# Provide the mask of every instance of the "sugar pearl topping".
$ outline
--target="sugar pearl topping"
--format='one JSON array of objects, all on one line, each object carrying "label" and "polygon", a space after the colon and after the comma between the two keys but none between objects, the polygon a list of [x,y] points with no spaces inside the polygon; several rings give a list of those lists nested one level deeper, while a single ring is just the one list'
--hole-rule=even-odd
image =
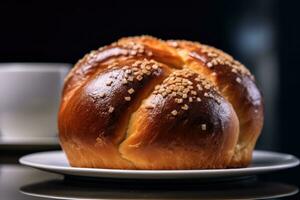
[{"label": "sugar pearl topping", "polygon": [[[208,45],[201,44],[198,42],[193,42],[182,40],[171,40],[167,42],[169,46],[170,46],[174,48],[178,48],[181,42],[190,47],[193,49],[195,46],[199,49],[202,54],[206,55],[207,59],[203,58],[203,57],[198,55],[196,52],[192,51],[188,52],[190,56],[195,57],[205,63],[205,66],[212,69],[216,66],[223,66],[225,65],[230,67],[232,73],[246,75],[254,79],[253,75],[250,72],[245,66],[226,53],[221,50],[220,50]],[[211,73],[212,76],[216,76],[218,72],[214,70],[212,74]]]},{"label": "sugar pearl topping", "polygon": [[110,106],[108,112],[111,113],[114,111],[114,107]]},{"label": "sugar pearl topping", "polygon": [[201,129],[204,131],[207,129],[206,124],[201,124]]},{"label": "sugar pearl topping", "polygon": [[[148,77],[161,70],[161,64],[153,60],[144,59],[142,60],[138,60],[130,64],[122,66],[122,67],[117,64],[119,63],[113,63],[107,67],[109,70],[120,69],[124,72],[121,80],[122,86],[123,84],[126,88],[127,86],[127,91],[123,98],[125,102],[129,102],[132,101],[133,96],[136,91],[135,91],[134,87],[131,86],[130,83],[143,81],[144,80]],[[111,87],[114,85],[115,77],[110,77],[110,79],[105,83],[107,87]],[[108,110],[109,113],[113,113],[114,109],[111,105]],[[101,97],[105,97],[105,93],[99,95],[101,95]]]},{"label": "sugar pearl topping", "polygon": [[105,57],[105,55],[99,56],[99,53],[107,51],[111,51],[111,55],[115,57],[116,56],[128,56],[128,58],[133,58],[134,56],[138,56],[145,55],[149,57],[153,56],[153,52],[148,48],[147,50],[144,45],[140,43],[134,42],[133,41],[124,43],[120,41],[113,43],[112,44],[101,47],[97,50],[94,50],[87,54],[81,59],[79,60],[71,71],[74,72],[76,71],[77,67],[86,61],[87,64],[93,66],[97,66],[97,65],[99,61],[103,61],[101,58]]},{"label": "sugar pearl topping", "polygon": [[[229,55],[222,51],[213,47],[206,45],[200,44],[199,46],[201,50],[202,53],[207,54],[205,55],[209,58],[207,62],[206,61],[206,66],[209,68],[211,68],[218,65],[226,65],[230,67],[231,67],[231,72],[237,74],[242,74],[250,76],[253,80],[254,77],[251,74],[249,70],[242,64],[238,61],[234,59]],[[216,72],[215,72],[211,75],[215,76],[216,74]]]},{"label": "sugar pearl topping", "polygon": [[145,55],[149,57],[151,57],[153,54],[154,53],[150,50],[145,48],[145,46],[143,44],[132,41],[123,43],[122,41],[117,41],[119,42],[113,43],[113,45],[121,47],[128,50],[127,51],[125,54],[126,55],[132,56],[141,55]]},{"label": "sugar pearl topping", "polygon": [[142,54],[145,53],[145,49],[143,45],[138,43],[133,42],[129,42],[125,44],[118,42],[115,44],[122,47],[128,50],[128,54],[132,56],[134,56],[138,54]]},{"label": "sugar pearl topping", "polygon": [[[148,76],[149,76],[161,69],[161,65],[155,61],[153,60],[143,59],[145,60],[139,60],[132,63],[131,67],[127,66],[123,66],[122,68],[124,71],[125,72],[124,75],[122,82],[125,85],[130,82],[137,81],[141,81]],[[134,89],[129,87],[128,92],[130,94],[134,93]]]},{"label": "sugar pearl topping", "polygon": [[[159,95],[165,98],[169,97],[173,99],[175,103],[179,106],[176,115],[179,114],[180,109],[186,111],[190,109],[190,104],[197,102],[201,102],[201,95],[205,90],[204,96],[208,98],[212,98],[219,103],[221,103],[221,98],[217,95],[212,93],[219,93],[217,88],[209,81],[201,77],[197,74],[187,69],[183,69],[185,70],[175,71],[169,75],[169,77],[164,80],[161,84],[156,86],[153,92],[154,95]],[[170,113],[173,115],[175,113]]]}]

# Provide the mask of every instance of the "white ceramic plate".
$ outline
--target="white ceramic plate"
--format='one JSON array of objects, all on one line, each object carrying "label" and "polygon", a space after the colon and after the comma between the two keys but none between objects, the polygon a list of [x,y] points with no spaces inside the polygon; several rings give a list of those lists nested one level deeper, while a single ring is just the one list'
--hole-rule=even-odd
[{"label": "white ceramic plate", "polygon": [[62,174],[82,177],[103,178],[132,179],[188,179],[192,178],[207,179],[223,179],[247,176],[275,171],[285,169],[297,166],[299,163],[299,159],[292,155],[266,151],[261,151],[255,150],[253,156],[253,162],[249,167],[243,168],[229,169],[195,170],[129,170],[107,169],[85,168],[80,168],[72,167],[69,165],[64,153],[61,151],[51,151],[31,154],[24,156],[19,160],[21,164],[43,170]]}]

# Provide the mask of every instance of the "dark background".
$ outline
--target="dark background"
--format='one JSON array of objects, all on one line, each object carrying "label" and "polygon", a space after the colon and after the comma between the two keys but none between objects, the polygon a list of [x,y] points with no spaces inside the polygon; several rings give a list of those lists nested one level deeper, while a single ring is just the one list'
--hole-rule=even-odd
[{"label": "dark background", "polygon": [[106,1],[74,3],[76,2],[53,4],[43,2],[45,1],[0,2],[0,62],[65,62],[74,63],[86,53],[101,46],[111,43],[121,37],[135,35],[148,34],[164,39],[182,39],[198,41],[215,46],[231,54],[247,66],[256,75],[257,81],[264,95],[266,111],[266,119],[263,133],[256,148],[268,149],[295,154],[300,158],[300,146],[299,115],[300,111],[299,94],[300,90],[299,65],[300,42],[299,38],[300,30],[300,18],[299,9],[300,3],[294,1],[259,0],[249,1],[222,1],[176,1],[142,1],[138,2],[122,1]]}]

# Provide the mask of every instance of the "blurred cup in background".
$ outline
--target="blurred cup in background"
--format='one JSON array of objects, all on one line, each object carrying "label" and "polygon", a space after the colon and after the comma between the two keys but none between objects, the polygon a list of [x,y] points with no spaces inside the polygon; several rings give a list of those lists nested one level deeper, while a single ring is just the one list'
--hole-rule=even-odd
[{"label": "blurred cup in background", "polygon": [[71,66],[70,64],[60,63],[0,63],[0,140],[5,141],[23,141],[34,140],[38,138],[55,138],[57,134],[57,114],[59,106],[60,97],[64,79],[68,72]]}]

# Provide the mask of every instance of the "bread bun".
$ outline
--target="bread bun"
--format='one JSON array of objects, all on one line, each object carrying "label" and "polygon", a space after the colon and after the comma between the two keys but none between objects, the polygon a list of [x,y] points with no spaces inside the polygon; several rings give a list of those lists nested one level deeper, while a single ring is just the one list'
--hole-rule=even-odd
[{"label": "bread bun", "polygon": [[227,54],[215,48],[195,42],[170,40],[164,41],[148,36],[122,38],[117,42],[93,51],[78,62],[66,78],[64,86],[59,115],[59,139],[71,166],[78,167],[125,169],[205,169],[239,167],[245,167],[251,162],[253,150],[263,124],[263,107],[261,95],[250,72],[240,63]]}]

